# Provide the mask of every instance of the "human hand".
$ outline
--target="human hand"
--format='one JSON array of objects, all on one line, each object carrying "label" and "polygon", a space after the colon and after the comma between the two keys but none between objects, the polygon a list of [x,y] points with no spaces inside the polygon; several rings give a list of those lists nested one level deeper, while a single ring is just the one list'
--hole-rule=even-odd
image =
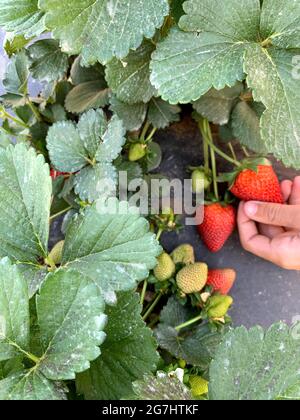
[{"label": "human hand", "polygon": [[241,243],[244,249],[283,268],[290,270],[300,270],[300,177],[296,177],[294,181],[283,181],[281,187],[286,205],[254,202],[241,202],[238,214],[238,224]]}]

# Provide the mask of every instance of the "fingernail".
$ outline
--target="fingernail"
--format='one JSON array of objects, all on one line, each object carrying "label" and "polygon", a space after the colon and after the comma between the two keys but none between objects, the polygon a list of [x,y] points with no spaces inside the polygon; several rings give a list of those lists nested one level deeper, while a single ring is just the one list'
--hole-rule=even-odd
[{"label": "fingernail", "polygon": [[245,203],[245,207],[244,207],[246,214],[250,217],[255,216],[257,214],[258,210],[258,204],[254,202],[247,202],[249,203]]}]

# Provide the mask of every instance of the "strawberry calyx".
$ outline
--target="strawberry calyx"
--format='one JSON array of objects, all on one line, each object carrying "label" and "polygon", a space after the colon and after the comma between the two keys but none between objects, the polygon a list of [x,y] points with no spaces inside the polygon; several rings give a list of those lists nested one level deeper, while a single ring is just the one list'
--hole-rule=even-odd
[{"label": "strawberry calyx", "polygon": [[267,158],[263,157],[256,157],[254,158],[247,158],[242,161],[240,166],[238,167],[233,171],[229,173],[224,173],[219,175],[218,178],[218,182],[221,183],[228,182],[229,186],[229,190],[230,189],[232,188],[237,177],[241,172],[248,170],[250,170],[256,173],[258,173],[260,165],[261,166],[272,166],[272,164]]}]

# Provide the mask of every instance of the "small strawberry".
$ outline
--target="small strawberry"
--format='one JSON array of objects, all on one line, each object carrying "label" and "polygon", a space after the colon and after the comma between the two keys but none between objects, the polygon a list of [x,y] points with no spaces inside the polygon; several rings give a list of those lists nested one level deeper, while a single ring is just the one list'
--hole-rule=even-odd
[{"label": "small strawberry", "polygon": [[192,191],[195,193],[200,193],[208,189],[211,184],[211,179],[208,177],[203,169],[195,169],[192,173]]},{"label": "small strawberry", "polygon": [[135,162],[145,157],[147,152],[147,145],[142,143],[135,143],[130,146],[129,153],[129,161],[134,162]]},{"label": "small strawberry", "polygon": [[232,297],[228,296],[218,295],[213,295],[209,301],[208,306],[207,313],[209,318],[214,319],[222,319],[220,318],[226,317],[225,316],[232,305],[233,301]]},{"label": "small strawberry", "polygon": [[168,254],[164,252],[164,253],[159,256],[157,260],[159,262],[154,270],[154,274],[158,281],[166,281],[170,279],[175,273],[175,265],[172,259]]},{"label": "small strawberry", "polygon": [[199,376],[193,375],[191,376],[190,377],[189,382],[190,384],[192,393],[194,397],[198,397],[200,396],[208,393],[208,381]]},{"label": "small strawberry", "polygon": [[183,293],[188,294],[199,292],[203,289],[207,282],[208,272],[208,266],[204,263],[196,263],[188,265],[179,271],[176,278],[176,281],[179,288]]},{"label": "small strawberry", "polygon": [[280,183],[270,161],[261,158],[259,159],[247,159],[242,162],[240,167],[232,174],[227,174],[221,178],[221,179],[230,181],[230,191],[238,198],[244,201],[259,201],[283,204],[284,202],[283,196],[281,190]]},{"label": "small strawberry", "polygon": [[204,206],[204,219],[202,224],[198,225],[198,231],[203,241],[207,247],[211,252],[217,252],[221,250],[226,242],[232,234],[235,228],[236,224],[236,211],[234,207],[228,204],[215,203],[211,203]]},{"label": "small strawberry", "polygon": [[57,265],[61,264],[63,251],[65,241],[63,240],[59,242],[53,247],[46,260],[46,263]]},{"label": "small strawberry", "polygon": [[212,270],[209,270],[208,277],[207,285],[212,286],[214,292],[218,292],[222,295],[227,295],[232,288],[234,283],[236,279],[236,272],[232,269],[216,269]]},{"label": "small strawberry", "polygon": [[195,254],[193,246],[189,244],[183,244],[179,246],[172,252],[171,256],[175,264],[179,264],[180,263],[186,265],[195,263]]}]

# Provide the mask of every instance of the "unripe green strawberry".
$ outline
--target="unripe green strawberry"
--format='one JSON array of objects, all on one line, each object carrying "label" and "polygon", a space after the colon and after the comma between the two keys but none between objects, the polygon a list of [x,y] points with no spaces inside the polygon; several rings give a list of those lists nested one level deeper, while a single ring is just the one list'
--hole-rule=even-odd
[{"label": "unripe green strawberry", "polygon": [[198,397],[200,396],[208,393],[208,381],[199,376],[193,375],[191,376],[190,377],[189,382],[190,384],[192,393],[194,397]]},{"label": "unripe green strawberry", "polygon": [[49,254],[48,259],[56,265],[62,264],[61,263],[62,259],[62,255],[64,244],[65,241],[60,241],[55,245]]},{"label": "unripe green strawberry", "polygon": [[147,147],[145,144],[141,143],[135,143],[130,146],[129,153],[129,161],[134,162],[135,162],[145,157],[147,151]]},{"label": "unripe green strawberry", "polygon": [[195,255],[194,248],[189,244],[183,244],[179,246],[172,252],[171,256],[175,264],[181,263],[186,265],[195,263]]},{"label": "unripe green strawberry", "polygon": [[196,264],[191,264],[185,267],[178,273],[176,278],[177,284],[180,290],[186,294],[189,294],[199,292],[203,289],[206,284],[208,275],[208,268],[207,264],[203,263],[194,263]]},{"label": "unripe green strawberry", "polygon": [[224,317],[233,303],[233,299],[229,296],[217,295],[213,296],[212,296],[209,302],[208,311],[207,311],[209,318],[215,319],[219,319]]},{"label": "unripe green strawberry", "polygon": [[195,193],[202,193],[203,191],[208,189],[211,183],[211,182],[209,178],[202,169],[197,169],[193,171],[192,176],[192,191]]},{"label": "unripe green strawberry", "polygon": [[175,265],[172,259],[169,254],[165,253],[164,253],[157,258],[158,264],[154,270],[154,274],[158,281],[166,281],[170,279],[175,273],[175,269],[176,269]]},{"label": "unripe green strawberry", "polygon": [[178,364],[181,369],[185,369],[186,365],[187,364],[185,360],[181,359],[179,359]]}]

